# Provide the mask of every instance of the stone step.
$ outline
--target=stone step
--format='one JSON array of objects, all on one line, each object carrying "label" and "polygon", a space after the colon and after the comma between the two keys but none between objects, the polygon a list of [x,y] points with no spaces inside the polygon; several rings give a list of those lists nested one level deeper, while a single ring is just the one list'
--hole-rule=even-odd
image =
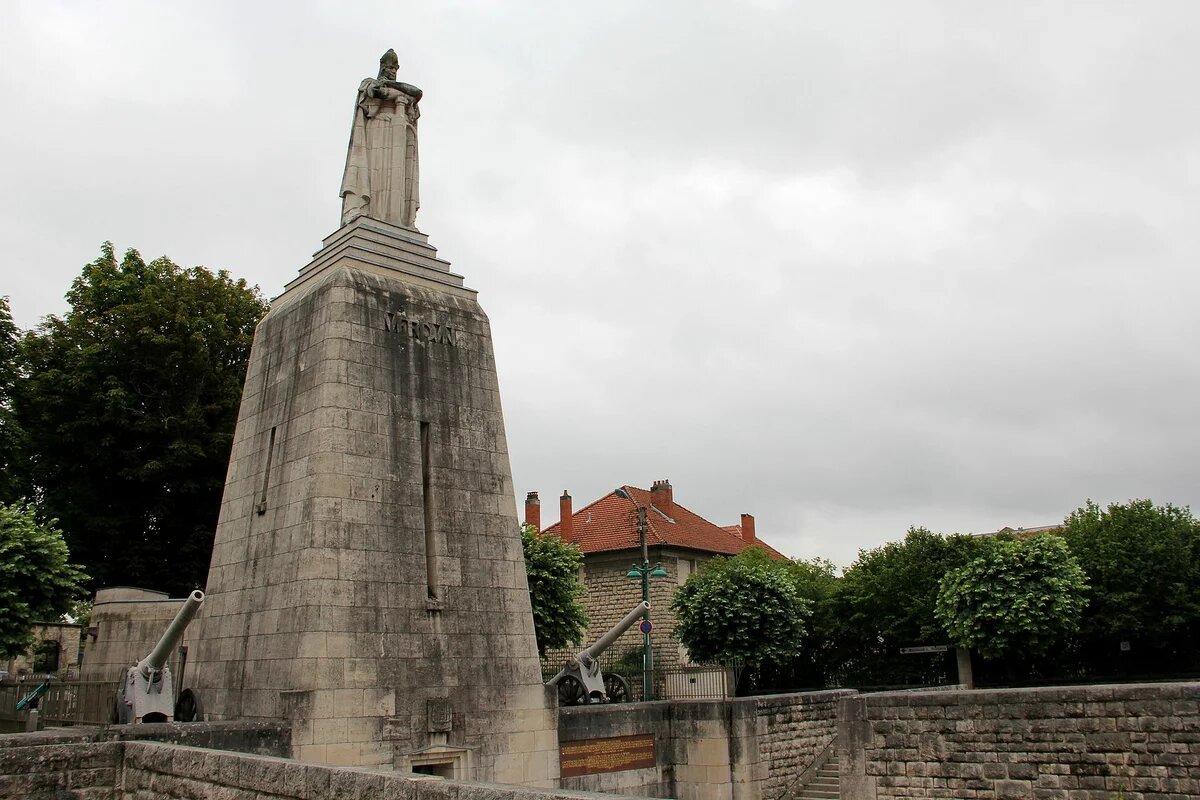
[{"label": "stone step", "polygon": [[836,757],[831,757],[813,776],[801,793],[796,796],[796,800],[839,800],[840,796],[839,766]]}]

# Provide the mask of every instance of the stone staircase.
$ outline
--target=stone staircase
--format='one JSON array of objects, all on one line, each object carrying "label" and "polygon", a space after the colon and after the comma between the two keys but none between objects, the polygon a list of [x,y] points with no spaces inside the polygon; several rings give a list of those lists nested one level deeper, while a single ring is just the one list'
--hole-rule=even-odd
[{"label": "stone staircase", "polygon": [[797,800],[838,800],[840,796],[840,788],[838,768],[838,759],[836,754],[831,754],[829,758],[800,793],[795,796]]}]

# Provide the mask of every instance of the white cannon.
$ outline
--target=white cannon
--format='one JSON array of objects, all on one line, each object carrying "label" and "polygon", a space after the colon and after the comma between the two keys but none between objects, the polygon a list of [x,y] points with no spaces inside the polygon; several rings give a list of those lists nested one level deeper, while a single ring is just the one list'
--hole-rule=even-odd
[{"label": "white cannon", "polygon": [[171,653],[179,646],[186,628],[197,613],[205,598],[203,591],[195,590],[188,597],[152,651],[137,664],[128,670],[116,702],[117,721],[121,723],[168,722],[175,720],[175,695],[173,679],[167,662]]},{"label": "white cannon", "polygon": [[563,669],[549,680],[548,684],[557,685],[560,705],[573,705],[586,703],[629,702],[629,686],[622,676],[612,673],[605,675],[600,670],[598,656],[640,619],[650,607],[648,601],[641,601],[616,625],[583,651],[569,658]]}]

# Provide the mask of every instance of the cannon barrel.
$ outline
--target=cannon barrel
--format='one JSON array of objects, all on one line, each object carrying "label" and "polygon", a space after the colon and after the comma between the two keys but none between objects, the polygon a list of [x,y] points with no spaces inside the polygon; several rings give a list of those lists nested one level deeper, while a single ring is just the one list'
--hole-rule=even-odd
[{"label": "cannon barrel", "polygon": [[195,589],[186,599],[184,603],[151,652],[137,664],[137,669],[145,679],[150,679],[153,674],[162,670],[172,651],[176,649],[182,639],[185,630],[197,613],[205,598],[204,592]]},{"label": "cannon barrel", "polygon": [[590,661],[595,659],[643,616],[650,607],[649,601],[641,601],[617,624],[577,656],[582,661]]}]

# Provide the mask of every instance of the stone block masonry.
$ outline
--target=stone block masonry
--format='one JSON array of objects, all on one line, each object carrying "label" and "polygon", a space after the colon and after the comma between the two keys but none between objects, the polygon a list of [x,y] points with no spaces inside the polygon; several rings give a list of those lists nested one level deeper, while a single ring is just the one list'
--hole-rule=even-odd
[{"label": "stone block masonry", "polygon": [[309,764],[281,758],[241,754],[159,743],[110,741],[99,743],[66,743],[0,747],[0,798],[7,800],[233,800],[489,800],[596,800],[607,796],[589,793],[446,781],[401,774]]},{"label": "stone block masonry", "polygon": [[962,800],[1113,800],[1179,800],[1200,797],[1200,683],[1068,687],[983,691],[895,693],[843,697],[839,710],[839,745],[843,800],[882,800],[894,798],[956,798]]},{"label": "stone block masonry", "polygon": [[656,766],[564,778],[562,782],[566,788],[619,793],[635,793],[686,800],[752,800],[793,797],[807,775],[816,770],[835,736],[838,699],[854,694],[851,689],[715,701],[684,701],[573,707],[560,710],[559,742],[564,743],[651,734],[655,743]]},{"label": "stone block masonry", "polygon": [[541,681],[488,319],[474,296],[416,232],[361,217],[326,240],[326,246],[274,304],[255,333],[210,568],[205,606],[192,629],[189,674],[208,719],[287,719],[293,722],[293,756],[308,762],[430,770],[450,777],[549,786],[557,779],[557,743],[553,712]]},{"label": "stone block masonry", "polygon": [[756,715],[755,731],[762,776],[762,798],[791,797],[823,763],[836,734],[836,721],[839,700],[856,695],[853,690],[832,690],[812,693],[766,696],[754,699]]}]

